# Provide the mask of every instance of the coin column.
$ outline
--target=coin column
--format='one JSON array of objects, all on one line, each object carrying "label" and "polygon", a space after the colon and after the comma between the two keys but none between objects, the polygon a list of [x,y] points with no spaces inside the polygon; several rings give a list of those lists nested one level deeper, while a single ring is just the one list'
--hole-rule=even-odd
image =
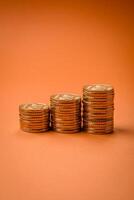
[{"label": "coin column", "polygon": [[20,128],[24,131],[34,133],[44,132],[48,130],[49,128],[49,118],[50,114],[48,105],[44,104],[36,103],[32,103],[30,104],[23,104],[19,106],[20,125]]},{"label": "coin column", "polygon": [[53,95],[50,97],[51,111],[51,123],[52,129],[58,132],[65,133],[72,133],[79,132],[81,129],[81,97],[76,95],[68,94],[56,94],[58,95]]},{"label": "coin column", "polygon": [[105,134],[113,132],[114,122],[114,90],[112,86],[103,84],[100,84],[96,85],[89,85],[84,87],[83,90],[83,129],[88,132],[90,133],[99,134]]}]

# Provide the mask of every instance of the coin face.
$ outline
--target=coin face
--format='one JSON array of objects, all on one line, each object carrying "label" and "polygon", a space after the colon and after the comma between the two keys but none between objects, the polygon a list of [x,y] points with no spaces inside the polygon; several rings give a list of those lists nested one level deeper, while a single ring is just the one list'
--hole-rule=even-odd
[{"label": "coin face", "polygon": [[81,99],[81,97],[77,95],[71,94],[55,94],[57,95],[52,95],[50,98],[56,101],[61,101],[62,103],[62,101],[66,102],[67,101],[68,102],[73,101],[77,101]]},{"label": "coin face", "polygon": [[29,104],[22,104],[19,106],[20,110],[27,111],[41,111],[45,109],[48,109],[48,105],[47,104],[37,103],[31,103]]},{"label": "coin face", "polygon": [[109,91],[113,90],[113,87],[111,85],[105,84],[92,84],[94,85],[90,85],[84,86],[84,89],[88,91],[98,92],[102,92]]}]

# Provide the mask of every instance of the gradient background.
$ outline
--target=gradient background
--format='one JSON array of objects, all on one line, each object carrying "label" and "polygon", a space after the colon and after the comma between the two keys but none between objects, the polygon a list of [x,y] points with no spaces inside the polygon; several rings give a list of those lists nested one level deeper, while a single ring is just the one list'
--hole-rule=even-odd
[{"label": "gradient background", "polygon": [[[134,98],[134,8],[133,1],[81,1],[16,1],[8,1],[4,0],[0,2],[0,88],[1,94],[0,103],[1,103],[0,114],[0,200],[98,200],[102,199],[115,200],[134,200],[134,105],[133,107]],[[35,134],[25,133],[19,130],[18,113],[18,105],[25,102],[48,102],[51,94],[58,92],[71,92],[81,94],[83,85],[93,83],[109,83],[113,85],[116,91],[115,106],[115,133],[111,135],[101,136],[84,134],[77,134],[71,135],[49,132],[45,134]]]}]

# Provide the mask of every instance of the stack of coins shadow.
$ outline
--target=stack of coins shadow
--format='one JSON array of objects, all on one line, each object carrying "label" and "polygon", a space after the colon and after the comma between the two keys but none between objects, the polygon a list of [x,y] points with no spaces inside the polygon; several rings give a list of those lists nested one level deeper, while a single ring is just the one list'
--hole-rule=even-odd
[{"label": "stack of coins shadow", "polygon": [[84,87],[83,90],[83,129],[88,132],[90,133],[97,134],[104,134],[111,133],[113,132],[114,122],[114,88],[110,85],[102,84],[98,84],[96,85],[89,85]]},{"label": "stack of coins shadow", "polygon": [[53,95],[50,97],[51,113],[51,123],[52,129],[56,131],[56,132],[67,133],[75,133],[80,131],[81,129],[81,97],[77,95],[71,94],[56,94],[58,95]]},{"label": "stack of coins shadow", "polygon": [[33,103],[31,104],[23,104],[19,106],[20,125],[20,127],[23,131],[28,132],[35,133],[44,132],[48,130],[49,128],[49,121],[50,114],[48,105],[39,103]]}]

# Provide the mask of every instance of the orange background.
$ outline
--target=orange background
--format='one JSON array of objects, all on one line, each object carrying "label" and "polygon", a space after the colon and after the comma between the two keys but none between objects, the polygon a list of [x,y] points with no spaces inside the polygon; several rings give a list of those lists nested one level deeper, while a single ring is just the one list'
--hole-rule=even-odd
[{"label": "orange background", "polygon": [[[77,1],[0,1],[0,88],[1,94],[0,131],[0,200],[98,200],[102,199],[115,200],[134,200],[134,128],[134,108],[133,104],[134,100],[134,36],[134,23],[133,1]],[[49,132],[45,134],[35,134],[25,133],[19,130],[18,111],[18,105],[25,102],[48,102],[51,94],[58,92],[69,92],[81,94],[83,85],[94,83],[111,83],[115,88],[116,93],[115,102],[115,133],[111,135],[101,136],[88,135],[84,133],[71,135]]]}]

